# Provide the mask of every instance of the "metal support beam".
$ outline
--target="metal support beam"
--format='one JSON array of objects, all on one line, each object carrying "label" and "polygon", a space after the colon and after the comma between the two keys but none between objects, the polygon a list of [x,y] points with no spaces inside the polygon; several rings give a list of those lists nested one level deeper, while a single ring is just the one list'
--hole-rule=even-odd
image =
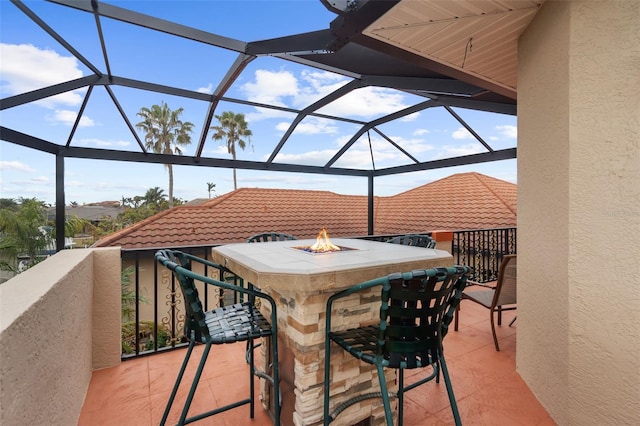
[{"label": "metal support beam", "polygon": [[368,235],[374,235],[374,175],[370,174],[368,177]]},{"label": "metal support beam", "polygon": [[64,175],[64,156],[59,153],[56,156],[56,217],[55,221],[56,233],[56,252],[63,250],[65,246],[65,224],[66,220],[65,213]]}]

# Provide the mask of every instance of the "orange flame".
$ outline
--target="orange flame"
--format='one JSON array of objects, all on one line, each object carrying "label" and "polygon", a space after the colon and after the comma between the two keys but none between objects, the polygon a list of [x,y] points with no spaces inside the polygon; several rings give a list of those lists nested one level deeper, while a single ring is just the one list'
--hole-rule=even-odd
[{"label": "orange flame", "polygon": [[332,244],[325,228],[323,228],[318,235],[316,243],[310,246],[309,249],[316,252],[324,252],[337,251],[341,251],[341,247]]}]

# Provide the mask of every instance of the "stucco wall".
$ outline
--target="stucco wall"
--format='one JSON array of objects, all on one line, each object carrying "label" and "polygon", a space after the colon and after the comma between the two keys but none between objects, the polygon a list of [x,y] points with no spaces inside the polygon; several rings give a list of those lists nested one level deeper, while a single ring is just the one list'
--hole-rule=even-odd
[{"label": "stucco wall", "polygon": [[[98,366],[113,365],[119,363],[119,281],[120,259],[118,249],[80,249],[63,251],[8,281],[0,287],[0,425],[76,425],[90,380],[95,360]],[[94,303],[100,303],[105,296],[110,300],[111,309],[94,312]],[[116,291],[104,288],[116,286]]]},{"label": "stucco wall", "polygon": [[640,265],[640,109],[640,1],[547,1],[519,41],[518,90],[518,216],[519,294],[517,370],[559,425],[637,424],[640,420],[640,357],[640,287],[636,278]]}]

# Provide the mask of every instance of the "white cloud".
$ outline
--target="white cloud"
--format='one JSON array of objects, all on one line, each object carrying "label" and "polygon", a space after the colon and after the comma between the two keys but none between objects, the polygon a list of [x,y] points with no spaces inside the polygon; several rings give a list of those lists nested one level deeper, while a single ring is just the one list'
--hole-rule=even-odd
[{"label": "white cloud", "polygon": [[[262,69],[255,72],[253,81],[246,83],[241,87],[250,101],[297,109],[302,109],[330,94],[346,84],[350,80],[343,76],[324,71],[303,70],[298,76],[287,70],[271,71]],[[390,89],[375,87],[364,87],[351,92],[318,110],[319,113],[338,116],[359,117],[367,119],[388,114],[407,107],[406,96],[400,92]],[[291,117],[291,113],[274,110],[256,109],[255,113],[246,114],[248,120],[255,121],[266,118]],[[402,119],[406,121],[416,120],[419,115],[415,113]]]},{"label": "white cloud", "polygon": [[38,176],[32,178],[31,181],[40,184],[50,184],[51,182],[51,180],[46,176]]},{"label": "white cloud", "polygon": [[[65,125],[71,126],[74,124],[77,117],[77,112],[69,110],[56,110],[52,116],[47,116],[47,119],[54,122],[59,122]],[[91,127],[95,126],[95,122],[90,118],[84,115],[80,118],[79,127]]]},{"label": "white cloud", "polygon": [[[338,128],[329,121],[314,117],[308,117],[297,125],[294,130],[294,134],[304,134],[308,135],[315,134],[334,134],[338,132]],[[277,130],[283,133],[289,129],[291,122],[281,122],[276,125]]]},{"label": "white cloud", "polygon": [[65,180],[65,187],[80,188],[85,187],[86,185],[84,181],[78,181],[74,180],[70,181],[69,180]]},{"label": "white cloud", "polygon": [[298,88],[298,81],[292,73],[287,71],[279,71],[257,70],[254,76],[255,78],[253,82],[246,83],[240,88],[247,94],[248,100],[256,102],[281,106],[286,106],[285,98],[295,96],[299,93]]},{"label": "white cloud", "polygon": [[[343,136],[334,140],[335,149],[319,150],[300,153],[279,153],[274,161],[279,162],[298,164],[319,165],[325,165],[351,137]],[[356,168],[371,168],[371,153],[368,136],[363,136],[358,140],[334,163],[335,167]],[[390,165],[406,164],[413,161],[385,139],[372,135],[371,142],[376,167]],[[411,154],[416,156],[423,152],[435,150],[433,146],[418,139],[404,139],[393,135],[391,138]]]},{"label": "white cloud", "polygon": [[472,143],[470,144],[460,146],[444,145],[441,150],[436,156],[435,159],[456,157],[474,154],[487,151],[480,143]]},{"label": "white cloud", "polygon": [[323,165],[332,158],[336,151],[334,150],[322,150],[318,151],[312,151],[296,154],[290,154],[280,153],[276,156],[274,161],[278,163],[305,164],[318,166]]},{"label": "white cloud", "polygon": [[392,113],[405,108],[409,105],[405,103],[405,96],[396,91],[390,89],[374,87],[364,87],[351,92],[322,108],[318,112],[331,115],[351,117],[359,117],[367,119]]},{"label": "white cloud", "polygon": [[399,119],[399,121],[404,122],[412,122],[417,120],[420,116],[420,112],[415,112],[417,113],[410,114]]},{"label": "white cloud", "polygon": [[497,125],[496,128],[501,135],[508,138],[516,139],[517,137],[517,126],[511,125]]},{"label": "white cloud", "polygon": [[35,170],[29,166],[25,164],[18,161],[0,161],[0,170],[11,170],[32,173],[30,172],[35,172]]},{"label": "white cloud", "polygon": [[[83,77],[83,73],[76,58],[72,56],[62,56],[53,50],[47,49],[40,49],[30,44],[12,44],[0,43],[0,56],[2,60],[0,64],[0,73],[2,77],[2,92],[11,95],[19,94]],[[81,103],[83,90],[78,90],[57,95],[38,101],[39,105],[54,109],[57,105],[73,106]]]},{"label": "white cloud", "polygon": [[414,136],[421,136],[430,133],[430,130],[426,129],[416,129],[413,133]]},{"label": "white cloud", "polygon": [[204,87],[197,88],[196,91],[200,93],[211,94],[212,94],[213,90],[213,84],[209,82],[208,86]]},{"label": "white cloud", "polygon": [[113,141],[105,140],[94,138],[83,138],[78,141],[81,145],[86,146],[109,147],[125,147],[130,145],[130,142],[126,141]]},{"label": "white cloud", "polygon": [[465,128],[464,127],[460,127],[450,135],[455,139],[475,139],[473,135]]}]

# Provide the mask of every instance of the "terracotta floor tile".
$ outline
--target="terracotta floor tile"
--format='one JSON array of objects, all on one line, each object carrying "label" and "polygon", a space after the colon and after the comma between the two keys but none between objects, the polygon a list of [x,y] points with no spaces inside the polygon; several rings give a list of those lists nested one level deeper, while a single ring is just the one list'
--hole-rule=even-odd
[{"label": "terracotta floor tile", "polygon": [[468,420],[469,424],[518,425],[537,425],[548,419],[548,414],[536,399],[517,373],[514,371],[498,382],[488,386],[483,390],[461,400],[458,405],[463,421]]},{"label": "terracotta floor tile", "polygon": [[[206,380],[202,379],[197,388],[191,405],[188,412],[188,417],[211,410],[219,406]],[[151,420],[154,425],[159,424],[163,414],[170,395],[172,382],[167,391],[156,393],[150,396],[151,414]],[[185,380],[184,384],[180,386],[171,409],[167,420],[167,424],[177,424],[191,385],[191,380]],[[200,426],[217,425],[212,417],[202,420],[197,423]]]},{"label": "terracotta floor tile", "polygon": [[[504,314],[502,327],[497,330],[501,351],[497,352],[494,347],[487,310],[467,300],[463,305],[459,332],[454,332],[452,326],[444,341],[446,359],[463,425],[551,426],[555,424],[515,371],[517,323],[512,328],[507,325],[517,313],[509,312]],[[97,426],[123,425],[147,426],[159,424],[172,387],[187,349],[178,349],[122,362],[119,366],[94,372],[78,425]],[[241,344],[213,346],[189,414],[207,411],[223,404],[248,396],[248,367],[245,361],[245,346]],[[444,381],[438,384],[432,381],[406,393],[404,424],[410,426],[451,425],[453,420]],[[257,399],[254,420],[249,419],[249,406],[243,406],[195,423],[199,426],[271,425],[273,421]],[[195,349],[182,386],[179,391],[167,424],[173,424],[177,421],[203,348],[200,344]],[[420,377],[426,372],[415,370],[406,373],[406,384]],[[256,378],[256,391],[260,389]]]}]

